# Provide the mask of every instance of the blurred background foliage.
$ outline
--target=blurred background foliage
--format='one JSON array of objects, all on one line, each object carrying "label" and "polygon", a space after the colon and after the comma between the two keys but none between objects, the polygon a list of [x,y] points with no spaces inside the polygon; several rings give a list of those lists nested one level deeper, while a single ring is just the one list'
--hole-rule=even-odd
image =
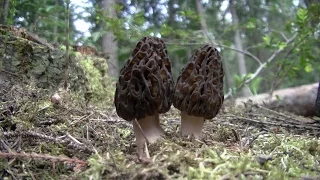
[{"label": "blurred background foliage", "polygon": [[[317,82],[320,77],[320,7],[319,0],[256,0],[252,1],[244,0],[158,0],[71,0],[70,19],[70,40],[71,44],[95,46],[99,51],[112,55],[108,67],[113,70],[108,73],[116,79],[120,69],[129,57],[138,40],[148,35],[160,37],[165,41],[172,64],[173,74],[176,79],[180,71],[196,49],[207,42],[213,44],[220,50],[223,61],[225,72],[225,92],[236,88],[244,81],[250,78],[255,77],[248,85],[251,94],[256,94],[282,88]],[[66,37],[65,32],[66,2],[62,0],[0,0],[1,4],[9,3],[7,10],[4,5],[1,10],[1,24],[8,24],[25,28],[55,44],[65,44]],[[236,95],[249,96],[248,91],[239,91]],[[86,32],[84,23],[75,24],[75,22],[86,22],[89,28]],[[258,68],[264,68],[260,73],[254,74]]]}]

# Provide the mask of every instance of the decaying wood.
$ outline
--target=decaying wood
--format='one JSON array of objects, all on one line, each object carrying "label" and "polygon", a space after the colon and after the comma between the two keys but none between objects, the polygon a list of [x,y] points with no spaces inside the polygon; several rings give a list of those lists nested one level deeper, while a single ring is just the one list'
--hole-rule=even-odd
[{"label": "decaying wood", "polygon": [[237,106],[244,106],[244,102],[251,100],[253,104],[258,104],[274,110],[286,111],[294,113],[298,115],[307,116],[315,116],[315,104],[317,93],[318,83],[313,83],[315,84],[310,84],[297,87],[278,90],[273,92],[273,94],[271,95],[267,93],[261,94],[254,96],[244,98],[240,98],[236,99],[235,104]]},{"label": "decaying wood", "polygon": [[99,57],[106,58],[104,59],[109,59],[109,56],[106,54],[97,50],[95,47],[91,46],[87,46],[81,45],[83,46],[76,45],[71,46],[73,47],[73,51],[79,52],[83,55],[93,55]]},{"label": "decaying wood", "polygon": [[[39,37],[38,36],[27,31],[26,29],[9,26],[0,25],[0,51],[3,58],[3,65],[0,74],[0,86],[4,87],[5,84],[10,84],[10,82],[23,82],[28,84],[33,83],[38,87],[42,88],[55,89],[61,84],[63,77],[65,66],[65,52],[57,48],[55,48],[44,39]],[[70,70],[70,89],[79,89],[79,87],[85,87],[86,81],[83,70],[78,66],[75,60],[72,60]]]},{"label": "decaying wood", "polygon": [[0,32],[10,31],[10,33],[16,37],[18,37],[23,38],[36,43],[46,46],[50,49],[52,50],[55,48],[50,44],[48,43],[46,39],[42,38],[41,38],[37,35],[33,33],[29,32],[25,29],[21,28],[18,28],[11,26],[0,25]]}]

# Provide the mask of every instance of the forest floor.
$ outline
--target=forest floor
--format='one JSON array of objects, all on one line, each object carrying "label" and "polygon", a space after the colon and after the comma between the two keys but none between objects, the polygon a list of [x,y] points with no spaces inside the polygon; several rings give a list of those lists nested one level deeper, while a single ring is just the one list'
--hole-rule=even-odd
[{"label": "forest floor", "polygon": [[[47,90],[34,88],[30,85],[15,84],[10,86],[0,88],[0,130],[0,179],[140,179],[302,179],[320,179],[320,147],[318,138],[320,131],[319,117],[312,119],[269,110],[257,105],[247,103],[244,109],[234,108],[231,103],[226,103],[216,118],[206,121],[202,139],[195,139],[191,137],[180,137],[179,133],[180,121],[179,111],[172,107],[168,113],[161,115],[162,126],[167,133],[165,137],[154,144],[149,145],[151,163],[141,162],[137,157],[131,123],[123,120],[117,116],[112,100],[113,93],[111,90],[109,100],[89,103],[88,107],[76,94],[59,91],[63,102],[59,105],[55,105],[50,102],[51,94]],[[115,82],[110,83],[111,89],[115,87]]]}]

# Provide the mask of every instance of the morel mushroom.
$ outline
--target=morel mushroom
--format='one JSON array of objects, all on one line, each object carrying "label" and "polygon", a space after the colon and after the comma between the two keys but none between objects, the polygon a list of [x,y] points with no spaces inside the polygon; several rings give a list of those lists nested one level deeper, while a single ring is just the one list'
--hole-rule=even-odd
[{"label": "morel mushroom", "polygon": [[319,83],[317,95],[315,106],[316,114],[319,118],[320,116],[320,81]]},{"label": "morel mushroom", "polygon": [[224,101],[223,88],[223,78],[224,74],[221,59],[217,50],[209,45],[205,45],[196,51],[189,60],[184,69],[182,69],[181,73],[177,80],[173,100],[173,105],[181,111],[181,136],[193,134],[198,139],[201,135],[205,119],[211,119],[215,117],[219,111]]},{"label": "morel mushroom", "polygon": [[174,88],[174,82],[171,73],[171,65],[167,53],[166,47],[164,43],[160,38],[152,37],[144,37],[138,42],[129,59],[121,70],[119,80],[116,87],[114,102],[117,113],[120,117],[128,121],[136,120],[139,122],[133,121],[133,128],[139,155],[144,158],[149,156],[145,148],[147,142],[153,143],[159,138],[164,135],[164,131],[161,127],[159,121],[159,113],[164,113],[168,111],[172,104],[172,99]]}]

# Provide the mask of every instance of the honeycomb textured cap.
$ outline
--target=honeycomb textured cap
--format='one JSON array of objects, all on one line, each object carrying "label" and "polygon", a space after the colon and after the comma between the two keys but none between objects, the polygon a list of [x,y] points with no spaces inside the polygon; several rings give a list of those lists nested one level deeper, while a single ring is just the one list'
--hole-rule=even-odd
[{"label": "honeycomb textured cap", "polygon": [[166,47],[164,43],[160,38],[152,37],[144,37],[138,42],[129,59],[121,70],[119,79],[117,83],[114,101],[116,108],[117,114],[122,118],[129,121],[133,120],[135,118],[140,119],[146,116],[151,116],[157,113],[164,113],[168,111],[172,104],[172,98],[174,90],[174,82],[171,73],[171,65],[167,53]]},{"label": "honeycomb textured cap", "polygon": [[185,111],[189,115],[203,117],[206,119],[211,119],[216,116],[220,109],[222,105],[224,100],[223,87],[223,77],[224,75],[222,63],[218,50],[209,45],[204,45],[194,53],[179,76],[176,83],[174,95],[173,100],[173,105],[181,111]]}]

